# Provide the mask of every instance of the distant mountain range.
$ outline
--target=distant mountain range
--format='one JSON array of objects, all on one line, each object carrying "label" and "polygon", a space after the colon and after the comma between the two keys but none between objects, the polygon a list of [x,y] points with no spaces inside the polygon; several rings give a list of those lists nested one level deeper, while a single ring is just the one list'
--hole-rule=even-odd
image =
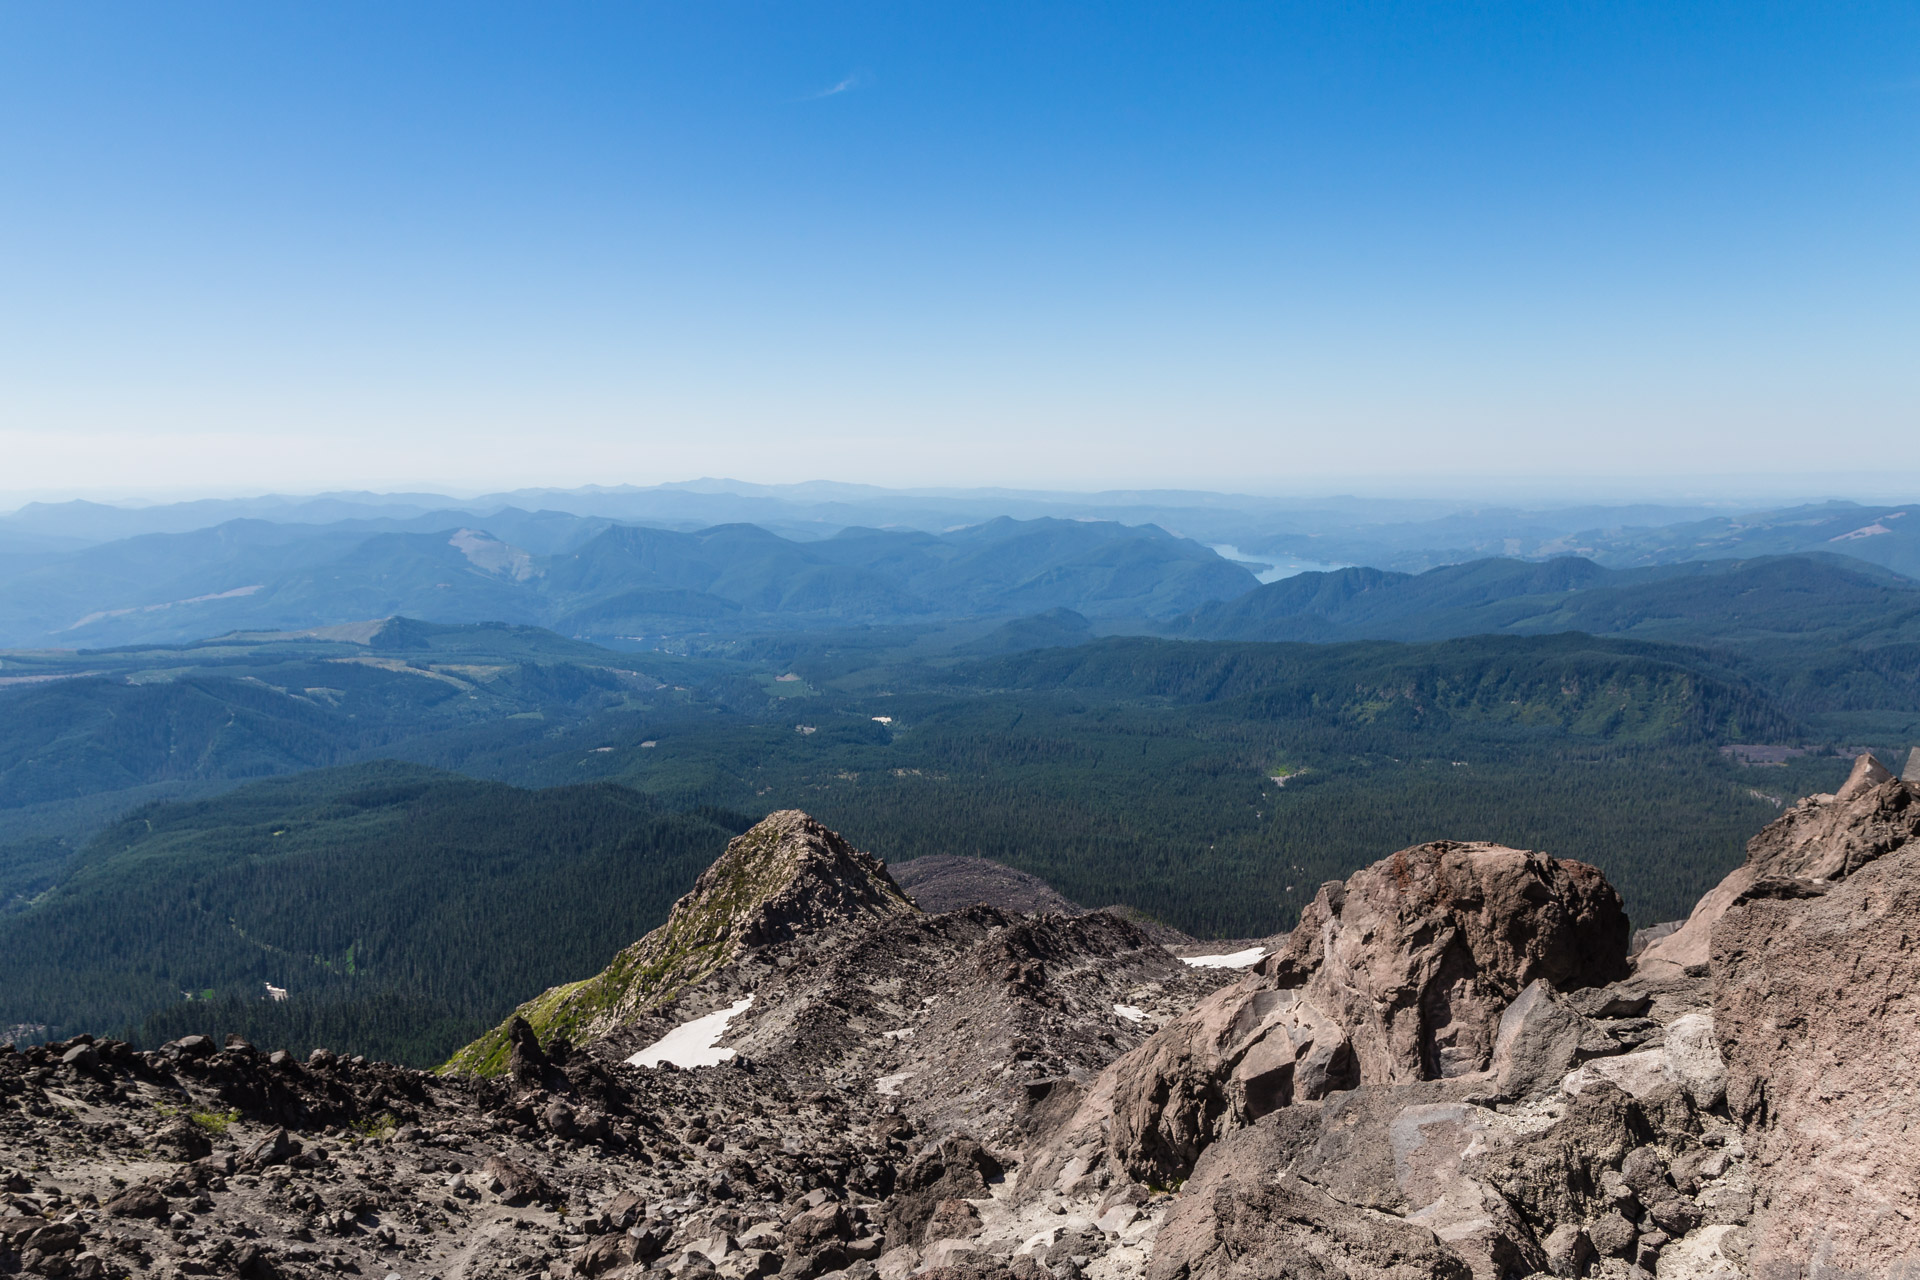
[{"label": "distant mountain range", "polygon": [[150,533],[75,550],[15,555],[0,573],[0,645],[65,648],[180,641],[237,630],[297,630],[402,614],[439,622],[499,621],[552,627],[568,634],[608,639],[702,632],[1025,615],[1064,607],[1088,617],[1134,621],[1173,617],[1256,586],[1255,574],[1203,545],[1150,526],[1048,518],[1018,521],[1003,517],[946,533],[855,528],[804,543],[743,523],[684,532],[545,513],[512,511],[485,528],[460,526],[424,532],[369,530],[359,522],[307,526],[246,519],[184,533]]},{"label": "distant mountain range", "polygon": [[786,536],[812,540],[852,527],[901,528],[937,533],[1003,516],[1152,523],[1204,542],[1249,545],[1269,537],[1366,537],[1374,529],[1418,547],[1474,547],[1481,556],[1506,550],[1488,539],[1516,536],[1551,538],[1601,526],[1657,526],[1712,516],[1718,509],[1698,506],[1569,507],[1527,512],[1440,500],[1275,497],[1176,490],[1113,491],[1082,493],[998,489],[902,490],[829,482],[765,485],[719,479],[641,486],[524,489],[463,499],[441,494],[344,492],[315,495],[270,495],[125,507],[85,501],[33,503],[0,518],[0,549],[80,545],[157,532],[191,532],[242,518],[309,525],[357,521],[391,531],[424,531],[471,522],[485,525],[505,539],[532,546],[502,524],[517,512],[692,530],[728,523],[753,523]]},{"label": "distant mountain range", "polygon": [[[1796,588],[1785,581],[1808,566],[1771,568],[1783,591],[1814,594],[1820,608],[1878,604],[1905,589],[1874,572],[1920,575],[1920,508],[1832,503],[1768,513],[1639,524],[1699,510],[1655,507],[1448,511],[1436,504],[1302,503],[1190,493],[1068,495],[907,493],[828,484],[766,487],[707,482],[683,486],[502,495],[566,509],[411,495],[348,494],[207,501],[132,510],[82,502],[32,505],[0,520],[0,647],[87,647],[178,642],[234,630],[293,630],[402,615],[443,622],[506,621],[611,643],[826,627],[917,625],[976,618],[1005,621],[1053,612],[1040,644],[1118,630],[1235,639],[1433,638],[1486,631],[1721,636],[1767,557],[1825,555],[1859,579],[1842,586],[1838,568]],[[1022,643],[1018,628],[990,643],[1004,650]]]},{"label": "distant mountain range", "polygon": [[0,518],[0,555],[42,555],[149,533],[188,533],[243,519],[285,524],[350,526],[369,532],[427,532],[472,525],[538,555],[568,549],[612,522],[690,531],[745,522],[797,540],[814,541],[853,526],[943,533],[1003,516],[1154,524],[1175,534],[1282,567],[1358,564],[1409,572],[1488,557],[1542,559],[1573,554],[1613,567],[1826,550],[1843,552],[1908,573],[1920,573],[1920,533],[1901,522],[1914,520],[1913,504],[1867,505],[1840,501],[1758,510],[1725,504],[1541,504],[1521,506],[1430,499],[1266,496],[1183,490],[1149,490],[1084,493],[996,489],[902,490],[828,482],[773,485],[708,479],[660,485],[525,489],[464,498],[432,493],[341,492],[315,495],[270,495],[125,507],[85,501],[33,503]]}]

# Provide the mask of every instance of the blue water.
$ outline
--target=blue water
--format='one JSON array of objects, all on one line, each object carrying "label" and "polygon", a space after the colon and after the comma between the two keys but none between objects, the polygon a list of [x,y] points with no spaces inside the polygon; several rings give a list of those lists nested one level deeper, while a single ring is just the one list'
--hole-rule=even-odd
[{"label": "blue water", "polygon": [[1255,569],[1258,580],[1264,584],[1308,572],[1327,572],[1350,566],[1339,563],[1311,561],[1283,554],[1255,555],[1244,553],[1231,544],[1214,544],[1210,548],[1223,558]]}]

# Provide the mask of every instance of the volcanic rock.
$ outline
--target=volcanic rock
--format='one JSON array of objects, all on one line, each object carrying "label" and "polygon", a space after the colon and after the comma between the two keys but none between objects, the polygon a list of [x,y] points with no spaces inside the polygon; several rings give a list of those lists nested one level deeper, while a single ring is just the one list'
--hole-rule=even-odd
[{"label": "volcanic rock", "polygon": [[[1561,989],[1601,985],[1624,975],[1628,925],[1618,896],[1591,866],[1493,845],[1440,842],[1406,849],[1340,883],[1324,885],[1284,944],[1243,980],[1218,992],[1164,1030],[1146,1049],[1113,1068],[1111,1141],[1130,1176],[1163,1183],[1184,1177],[1207,1142],[1278,1108],[1363,1084],[1387,1085],[1463,1076],[1490,1067],[1503,1013],[1536,980]],[[1552,1048],[1538,1044],[1523,1055],[1509,1037],[1508,1072],[1538,1077]],[[1569,1021],[1572,1052],[1586,1033]]]},{"label": "volcanic rock", "polygon": [[1754,1223],[1751,1264],[1756,1274],[1895,1274],[1920,1266],[1920,1091],[1913,1086],[1920,1067],[1920,843],[1863,857],[1894,839],[1915,812],[1912,789],[1898,781],[1880,784],[1847,805],[1860,828],[1834,830],[1814,811],[1795,826],[1817,824],[1834,838],[1802,864],[1826,872],[1829,882],[1812,895],[1768,893],[1762,880],[1730,904],[1712,930],[1715,1030],[1726,1061],[1726,1098],[1753,1145],[1759,1209]]},{"label": "volcanic rock", "polygon": [[453,1071],[495,1075],[511,1066],[513,1026],[524,1020],[539,1044],[564,1037],[576,1045],[599,1039],[717,971],[748,949],[807,935],[817,938],[853,923],[871,923],[918,911],[878,862],[797,809],[775,812],[735,840],[673,907],[665,924],[621,952],[602,973],[584,982],[553,989],[517,1010],[505,1024],[461,1051],[448,1064]]},{"label": "volcanic rock", "polygon": [[1636,957],[1636,970],[1650,975],[1673,969],[1703,968],[1710,960],[1712,929],[1729,907],[1762,880],[1829,881],[1839,879],[1913,840],[1920,829],[1920,789],[1896,778],[1871,754],[1860,755],[1847,782],[1835,794],[1809,796],[1749,840],[1745,861],[1702,898],[1681,928],[1649,946]]},{"label": "volcanic rock", "polygon": [[1083,914],[1085,910],[1038,877],[986,859],[934,854],[890,867],[894,880],[922,910],[935,913],[957,910],[979,903],[1017,914]]}]

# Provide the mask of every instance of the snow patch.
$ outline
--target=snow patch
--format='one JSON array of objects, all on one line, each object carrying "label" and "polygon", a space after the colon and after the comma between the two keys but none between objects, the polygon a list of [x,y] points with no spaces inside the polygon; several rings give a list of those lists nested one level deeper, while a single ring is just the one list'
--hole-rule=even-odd
[{"label": "snow patch", "polygon": [[1112,1007],[1115,1014],[1123,1018],[1136,1023],[1146,1020],[1146,1012],[1140,1008],[1116,1003]]},{"label": "snow patch", "polygon": [[1262,947],[1257,946],[1237,952],[1213,955],[1181,957],[1183,963],[1196,968],[1244,968],[1252,965],[1264,957],[1267,951]]},{"label": "snow patch", "polygon": [[655,1067],[664,1062],[683,1068],[714,1066],[736,1056],[733,1049],[716,1047],[733,1019],[752,1005],[754,997],[750,995],[726,1008],[679,1025],[653,1044],[626,1059],[631,1066]]}]

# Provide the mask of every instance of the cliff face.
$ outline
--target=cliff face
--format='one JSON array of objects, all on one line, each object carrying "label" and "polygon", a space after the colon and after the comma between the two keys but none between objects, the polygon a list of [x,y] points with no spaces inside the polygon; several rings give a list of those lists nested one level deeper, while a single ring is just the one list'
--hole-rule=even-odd
[{"label": "cliff face", "polygon": [[1752,1261],[1757,1275],[1913,1274],[1920,1264],[1920,997],[1920,796],[1911,785],[1879,775],[1853,796],[1806,804],[1755,838],[1751,874],[1710,931],[1715,1024],[1728,1065],[1727,1104],[1753,1147],[1760,1198]]}]

